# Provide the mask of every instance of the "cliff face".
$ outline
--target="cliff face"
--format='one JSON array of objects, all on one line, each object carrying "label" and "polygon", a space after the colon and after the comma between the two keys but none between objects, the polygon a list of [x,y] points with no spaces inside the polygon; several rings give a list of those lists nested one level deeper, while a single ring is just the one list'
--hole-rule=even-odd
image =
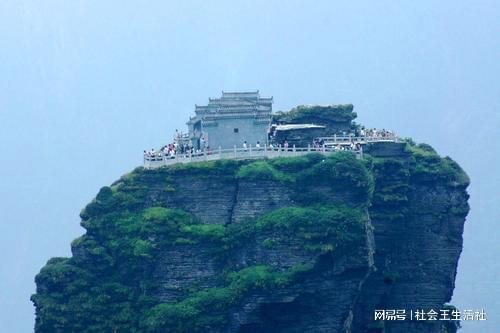
[{"label": "cliff face", "polygon": [[36,277],[37,292],[32,298],[36,307],[36,332],[398,332],[439,332],[440,326],[414,322],[373,322],[373,309],[439,309],[451,298],[458,259],[461,250],[463,222],[468,211],[466,187],[469,179],[451,159],[442,159],[427,145],[388,144],[369,147],[369,156],[357,161],[351,153],[337,153],[327,157],[314,154],[302,157],[257,161],[225,161],[177,166],[153,170],[136,169],[110,186],[101,189],[95,199],[81,213],[82,225],[88,232],[72,243],[72,258],[52,258]]},{"label": "cliff face", "polygon": [[397,145],[386,144],[387,148],[380,144],[371,151],[372,155],[384,157],[374,159],[375,191],[370,210],[377,248],[374,258],[376,269],[366,282],[356,305],[355,332],[364,332],[368,328],[385,328],[384,332],[439,332],[441,323],[410,321],[399,322],[387,321],[382,325],[373,321],[373,309],[405,309],[408,316],[412,310],[435,310],[443,308],[443,303],[450,301],[453,291],[458,259],[462,249],[462,235],[465,218],[469,209],[467,191],[468,179],[455,162],[448,158],[440,159],[432,148],[427,145],[405,147],[407,152],[398,152]]}]

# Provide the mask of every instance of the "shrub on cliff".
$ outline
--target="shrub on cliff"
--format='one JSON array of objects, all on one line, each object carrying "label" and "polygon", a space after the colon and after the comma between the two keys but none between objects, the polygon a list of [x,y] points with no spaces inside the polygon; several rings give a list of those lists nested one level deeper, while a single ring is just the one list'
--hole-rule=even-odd
[{"label": "shrub on cliff", "polygon": [[320,253],[345,250],[349,248],[362,245],[363,240],[365,223],[366,222],[362,211],[345,206],[315,206],[311,207],[288,207],[279,209],[265,215],[257,220],[254,225],[257,233],[270,231],[274,234],[284,235],[290,238],[299,240],[304,250]]},{"label": "shrub on cliff", "polygon": [[444,181],[446,185],[465,188],[469,185],[470,181],[466,173],[462,170],[458,164],[449,157],[441,158],[437,153],[430,145],[424,144],[415,145],[410,142],[407,146],[407,151],[411,154],[412,162],[410,166],[411,176],[416,182],[425,182],[430,183],[438,181]]},{"label": "shrub on cliff", "polygon": [[323,159],[309,168],[304,170],[296,175],[296,187],[299,195],[298,199],[302,202],[311,204],[318,200],[322,201],[326,199],[316,195],[316,191],[312,191],[310,188],[327,186],[335,193],[348,195],[360,203],[367,204],[373,192],[374,185],[372,176],[364,163],[356,159],[353,153],[347,152],[340,152]]},{"label": "shrub on cliff", "polygon": [[357,114],[353,110],[353,104],[346,104],[344,105],[330,105],[326,106],[316,105],[302,105],[292,109],[287,112],[278,112],[273,115],[273,122],[296,123],[312,123],[321,125],[325,124],[329,124],[333,122],[338,122],[342,123],[351,121],[357,117]]},{"label": "shrub on cliff", "polygon": [[253,290],[274,290],[285,287],[310,269],[312,267],[301,265],[295,266],[285,272],[278,272],[273,267],[266,265],[256,265],[248,267],[236,272],[229,273],[226,277],[226,286],[210,288],[193,293],[183,300],[175,303],[162,303],[155,306],[146,312],[142,325],[148,332],[165,332],[188,333],[204,332],[210,329],[221,327],[227,322],[225,313],[229,307],[235,305],[244,295]]},{"label": "shrub on cliff", "polygon": [[273,180],[281,182],[285,182],[293,180],[292,178],[284,173],[277,170],[267,161],[258,161],[241,166],[237,172],[237,177],[241,179],[258,180]]}]

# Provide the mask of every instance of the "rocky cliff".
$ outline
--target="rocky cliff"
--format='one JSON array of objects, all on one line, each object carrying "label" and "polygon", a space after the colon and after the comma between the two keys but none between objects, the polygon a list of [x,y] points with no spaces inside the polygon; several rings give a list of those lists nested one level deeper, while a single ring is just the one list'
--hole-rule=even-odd
[{"label": "rocky cliff", "polygon": [[171,166],[154,170],[136,169],[108,187],[103,187],[92,202],[80,213],[86,234],[72,242],[72,258],[52,258],[36,277],[37,293],[31,297],[36,307],[36,332],[358,332],[437,332],[454,329],[439,322],[395,321],[373,321],[374,309],[441,309],[451,298],[459,255],[461,251],[463,224],[468,211],[467,176],[450,158],[441,158],[429,145],[417,145],[410,143],[377,144],[367,147],[365,157],[359,160],[347,151],[325,156],[314,154],[299,157],[252,161],[222,161]]}]

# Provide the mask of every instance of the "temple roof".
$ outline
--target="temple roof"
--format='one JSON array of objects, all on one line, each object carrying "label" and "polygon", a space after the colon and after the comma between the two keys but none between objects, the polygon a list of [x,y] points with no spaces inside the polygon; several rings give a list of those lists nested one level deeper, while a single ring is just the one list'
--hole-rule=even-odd
[{"label": "temple roof", "polygon": [[222,91],[222,96],[218,98],[209,98],[209,101],[207,105],[195,105],[195,113],[200,116],[219,114],[227,114],[227,113],[244,115],[245,114],[258,112],[270,113],[272,112],[273,97],[261,98],[258,90],[255,91],[231,92],[226,92]]},{"label": "temple roof", "polygon": [[255,90],[257,91],[253,91],[233,92],[226,92],[222,91],[222,97],[223,99],[228,98],[260,98],[259,91],[260,90]]}]

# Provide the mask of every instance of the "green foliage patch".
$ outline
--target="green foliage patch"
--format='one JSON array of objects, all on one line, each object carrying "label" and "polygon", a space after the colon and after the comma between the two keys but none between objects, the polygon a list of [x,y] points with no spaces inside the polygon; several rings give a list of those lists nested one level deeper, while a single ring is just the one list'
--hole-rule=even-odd
[{"label": "green foliage patch", "polygon": [[318,206],[314,207],[287,207],[276,210],[259,218],[253,225],[257,233],[271,233],[283,235],[292,238],[300,240],[304,250],[308,251],[324,253],[336,250],[345,250],[362,245],[366,220],[365,214],[360,210],[345,206]]},{"label": "green foliage patch", "polygon": [[260,180],[272,180],[280,182],[285,182],[290,181],[293,179],[284,173],[274,168],[271,164],[266,161],[257,161],[240,167],[237,172],[237,177],[241,179]]},{"label": "green foliage patch", "polygon": [[273,267],[266,265],[249,266],[237,272],[232,272],[226,275],[226,287],[216,287],[196,292],[178,303],[162,303],[155,306],[148,311],[144,319],[143,324],[148,331],[175,332],[179,333],[202,332],[224,325],[227,320],[226,313],[228,308],[241,300],[249,291],[258,290],[263,292],[285,287],[310,270],[312,267],[305,265],[297,265],[284,272],[278,272]]},{"label": "green foliage patch", "polygon": [[324,187],[325,185],[329,187],[332,193],[346,197],[350,197],[352,201],[364,205],[368,205],[373,192],[374,185],[372,176],[365,162],[357,160],[353,154],[348,152],[340,152],[324,158],[319,162],[304,170],[296,174],[296,200],[303,205],[312,204],[331,201],[331,195],[318,193],[315,189]]},{"label": "green foliage patch", "polygon": [[334,122],[349,122],[356,118],[357,114],[353,110],[353,104],[346,104],[344,105],[331,105],[327,106],[315,105],[302,105],[292,109],[287,112],[278,112],[273,115],[273,121],[277,122],[292,123],[309,123],[322,124]]},{"label": "green foliage patch", "polygon": [[305,170],[318,163],[324,160],[325,156],[321,154],[317,153],[311,153],[306,155],[292,158],[286,157],[279,157],[274,159],[268,160],[268,163],[278,170],[285,173],[290,174],[295,174]]},{"label": "green foliage patch", "polygon": [[438,181],[444,181],[448,186],[465,188],[469,185],[470,181],[466,173],[462,170],[458,164],[449,157],[441,158],[431,146],[424,144],[414,145],[416,144],[407,144],[407,151],[412,155],[411,172],[412,177],[416,182],[430,183]]}]

